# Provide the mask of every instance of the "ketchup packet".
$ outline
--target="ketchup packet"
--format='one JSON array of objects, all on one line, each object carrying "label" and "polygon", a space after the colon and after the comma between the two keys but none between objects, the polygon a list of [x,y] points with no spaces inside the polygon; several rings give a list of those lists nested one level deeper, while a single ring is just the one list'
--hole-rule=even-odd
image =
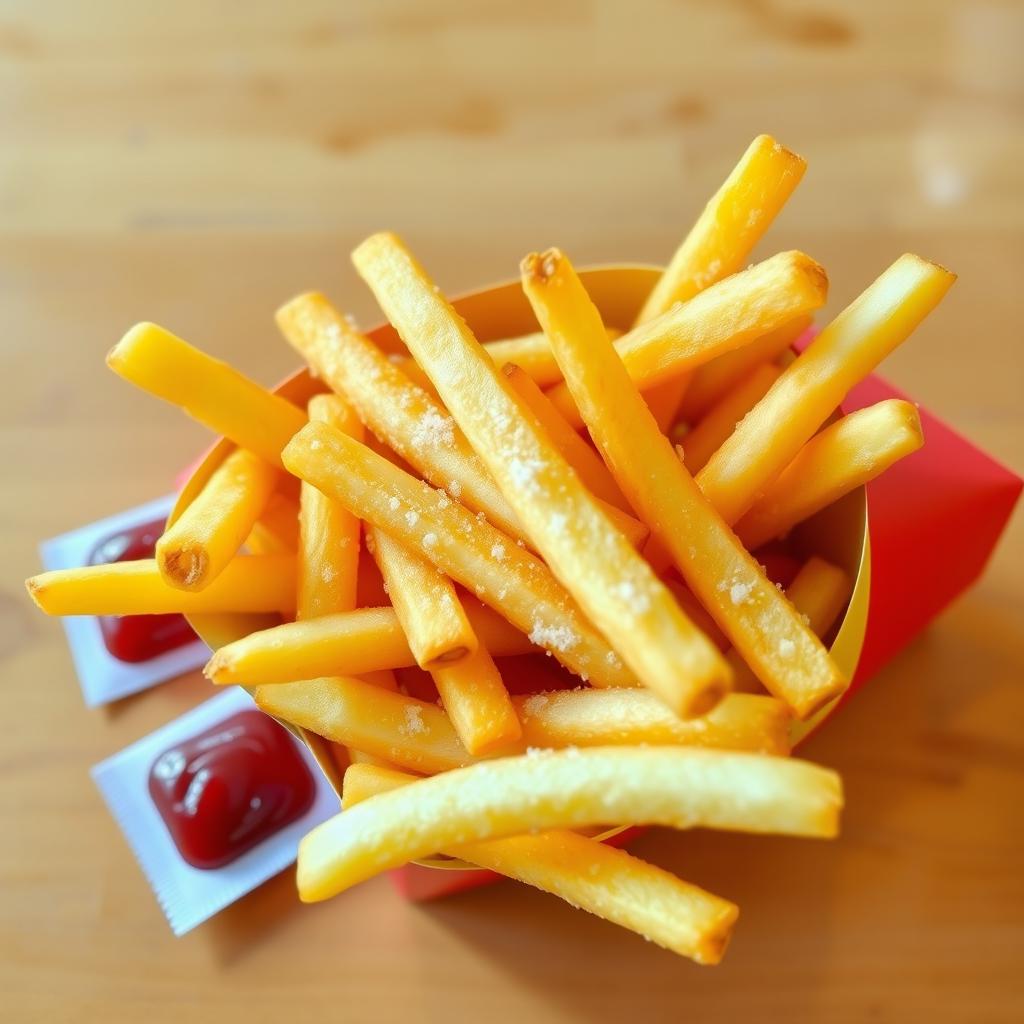
[{"label": "ketchup packet", "polygon": [[[125,697],[204,665],[210,651],[180,615],[112,617],[72,616],[61,619],[86,704],[93,707]],[[41,543],[40,553],[44,569],[49,570],[152,557],[153,547],[176,498],[172,494],[93,523]]]},{"label": "ketchup packet", "polygon": [[91,774],[136,857],[175,935],[186,933],[293,863],[301,836],[339,811],[339,799],[306,747],[270,717],[257,710],[246,690],[231,688],[93,767]]}]

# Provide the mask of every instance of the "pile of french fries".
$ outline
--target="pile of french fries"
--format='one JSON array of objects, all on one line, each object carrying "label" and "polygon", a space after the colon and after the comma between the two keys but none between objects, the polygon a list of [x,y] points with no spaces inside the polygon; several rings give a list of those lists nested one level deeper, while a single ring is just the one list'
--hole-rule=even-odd
[{"label": "pile of french fries", "polygon": [[[835,772],[789,757],[790,725],[837,699],[847,684],[825,645],[851,594],[849,575],[818,557],[808,559],[783,592],[760,563],[794,527],[918,448],[923,437],[914,405],[893,400],[841,417],[835,413],[846,393],[912,332],[953,283],[952,273],[914,255],[903,255],[794,357],[791,347],[827,299],[826,271],[803,252],[783,252],[747,267],[749,255],[801,178],[805,161],[764,135],[756,139],[702,213],[632,323],[605,324],[568,258],[556,248],[523,259],[520,278],[540,331],[482,345],[399,238],[378,233],[355,249],[353,261],[408,351],[386,353],[320,294],[303,294],[278,311],[279,328],[324,388],[302,409],[153,324],[139,324],[109,353],[108,364],[120,376],[182,409],[237,446],[160,540],[153,560],[47,573],[27,581],[34,600],[49,614],[271,613],[275,623],[215,650],[205,672],[215,685],[246,684],[263,710],[334,742],[346,765],[342,812],[306,836],[298,855],[298,885],[303,900],[323,900],[379,872],[431,855],[448,855],[538,887],[703,964],[720,960],[739,912],[734,904],[591,837],[599,827],[653,824],[825,837],[836,835],[842,796]],[[562,688],[544,688],[549,671],[509,691],[510,678],[530,652],[545,652],[561,663]]]}]

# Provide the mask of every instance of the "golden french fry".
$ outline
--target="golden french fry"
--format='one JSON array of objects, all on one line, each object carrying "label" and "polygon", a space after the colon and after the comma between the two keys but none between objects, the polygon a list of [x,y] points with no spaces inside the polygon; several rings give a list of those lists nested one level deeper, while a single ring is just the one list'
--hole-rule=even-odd
[{"label": "golden french fry", "polygon": [[328,820],[311,831],[300,843],[297,872],[300,897],[305,901],[324,900],[378,873],[424,856],[463,844],[553,828],[577,828],[591,825],[657,824],[681,828],[701,827],[816,837],[835,836],[842,799],[840,779],[834,772],[806,762],[756,754],[674,747],[597,747],[499,759],[449,771],[372,798]]},{"label": "golden french fry", "polygon": [[[691,623],[645,561],[613,525],[575,473],[523,407],[508,382],[401,241],[386,232],[367,239],[354,251],[352,260],[403,340],[433,381],[451,413],[488,468],[551,570],[639,679],[682,716],[701,714],[713,706],[727,690],[728,676],[718,651]],[[601,343],[612,350],[602,326]]]},{"label": "golden french fry", "polygon": [[729,694],[706,715],[696,719],[682,720],[668,711],[655,695],[641,689],[604,689],[583,688],[513,697],[522,726],[522,742],[530,748],[551,748],[617,745],[671,745],[708,747],[784,755],[789,753],[789,726],[791,717],[785,705],[774,698],[745,693]]},{"label": "golden french fry", "polygon": [[875,368],[881,360],[907,338],[948,291],[956,277],[948,270],[908,253],[895,262],[813,340],[812,344],[786,369],[762,400],[751,410],[696,478],[703,492],[728,523],[735,523],[797,454],[802,446],[831,414],[851,388]]},{"label": "golden french fry", "polygon": [[[310,424],[293,440],[284,456],[289,470],[345,504],[351,511],[425,556],[450,577],[463,584],[576,674],[601,686],[630,686],[639,684],[541,560],[457,502],[410,475],[366,447],[322,424]],[[411,510],[418,514],[413,522],[406,514]]]},{"label": "golden french fry", "polygon": [[846,415],[807,441],[792,461],[764,491],[736,526],[736,533],[750,551],[772,539],[784,535],[794,526],[851,491],[869,482],[899,460],[920,448],[924,443],[919,414],[913,403],[891,399]]},{"label": "golden french fry", "polygon": [[288,496],[278,491],[271,495],[260,517],[254,525],[246,541],[246,546],[252,554],[296,554],[299,541],[298,505]]},{"label": "golden french fry", "polygon": [[[300,486],[297,619],[307,619],[355,608],[360,544],[360,521],[345,509],[303,481]],[[308,409],[309,419],[327,423],[361,441],[363,436],[363,425],[349,406],[337,395],[317,395],[310,399]]]},{"label": "golden french fry", "polygon": [[589,430],[631,504],[673,558],[686,583],[773,694],[784,700],[801,717],[806,717],[847,685],[828,653],[703,496],[657,425],[617,356],[605,339],[599,315],[567,259],[555,249],[532,261],[524,274],[524,288],[547,334]]},{"label": "golden french fry", "polygon": [[757,366],[748,377],[738,383],[732,390],[722,397],[682,439],[684,463],[691,474],[698,473],[721,445],[734,431],[737,424],[746,414],[765,394],[782,372],[776,365],[770,363]]},{"label": "golden french fry", "polygon": [[287,340],[331,387],[345,398],[372,432],[435,486],[444,489],[475,512],[482,512],[498,528],[516,538],[527,539],[510,506],[465,437],[440,403],[411,381],[369,338],[362,334],[321,295],[309,292],[292,300],[277,312],[277,322]]},{"label": "golden french fry", "polygon": [[237,449],[224,460],[190,504],[157,541],[155,551],[156,561],[164,579],[171,587],[199,592],[210,584],[238,553],[265,506],[275,486],[279,473],[276,467],[249,451]]},{"label": "golden french fry", "polygon": [[[366,678],[369,673],[414,666],[416,661],[393,607],[373,607],[301,621],[286,623],[249,634],[218,649],[203,671],[214,684],[264,685],[335,675],[356,675]],[[464,605],[477,639],[497,657],[537,652],[538,648],[521,632],[492,610],[463,594]]]},{"label": "golden french fry", "polygon": [[40,609],[50,615],[139,615],[177,613],[190,614],[231,612],[246,613],[294,611],[295,601],[295,557],[288,555],[254,555],[235,557],[210,585],[201,591],[185,591],[169,586],[160,574],[155,558],[44,572],[25,581],[29,594]]},{"label": "golden french fry", "polygon": [[[556,830],[537,835],[517,836],[458,846],[458,857],[561,898],[571,905],[626,928],[663,947],[703,964],[719,963],[738,915],[738,907],[635,857],[577,833]],[[347,809],[373,796],[416,781],[415,777],[398,771],[363,764],[345,776],[343,804]]]},{"label": "golden french fry", "polygon": [[261,387],[224,362],[208,355],[154,324],[140,323],[127,332],[107,356],[107,364],[117,374],[144,390],[180,408],[193,418],[275,465],[280,467],[280,452],[289,439],[306,421],[306,415],[293,404]]},{"label": "golden french fry", "polygon": [[[690,300],[641,325],[621,337],[614,345],[632,380],[641,392],[693,370],[718,356],[744,346],[793,319],[820,308],[826,302],[828,281],[823,267],[801,252],[783,252],[708,287]],[[573,426],[583,426],[581,417],[564,382],[551,389],[548,397]]]}]

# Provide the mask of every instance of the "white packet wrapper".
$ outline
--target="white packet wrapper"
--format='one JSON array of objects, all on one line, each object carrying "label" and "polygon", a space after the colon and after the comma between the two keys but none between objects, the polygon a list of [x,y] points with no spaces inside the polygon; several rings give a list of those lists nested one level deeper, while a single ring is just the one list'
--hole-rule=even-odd
[{"label": "white packet wrapper", "polygon": [[231,688],[188,712],[92,768],[91,775],[133,851],[176,937],[183,935],[292,864],[296,858],[299,841],[309,830],[340,811],[339,799],[308,750],[285,730],[287,741],[294,744],[309,769],[315,784],[313,802],[304,814],[221,868],[199,869],[184,861],[148,789],[150,770],[158,757],[173,746],[193,738],[240,711],[256,709],[251,696],[242,688]]},{"label": "white packet wrapper", "polygon": [[[68,616],[61,619],[86,705],[93,707],[117,700],[201,667],[210,656],[209,648],[199,638],[142,662],[122,661],[110,653],[104,641],[99,620],[92,616]],[[95,522],[43,542],[38,550],[45,570],[73,568],[85,565],[98,545],[111,536],[168,515],[176,499],[176,495],[169,495]]]}]

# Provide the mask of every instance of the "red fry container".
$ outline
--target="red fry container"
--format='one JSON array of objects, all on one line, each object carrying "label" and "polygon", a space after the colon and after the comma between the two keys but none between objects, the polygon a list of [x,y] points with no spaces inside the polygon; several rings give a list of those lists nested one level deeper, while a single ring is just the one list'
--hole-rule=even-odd
[{"label": "red fry container", "polygon": [[[806,555],[818,554],[843,568],[855,582],[851,598],[831,646],[832,656],[853,682],[843,697],[794,729],[796,743],[821,724],[981,574],[1023,488],[1021,479],[971,444],[924,409],[920,410],[926,443],[922,449],[897,463],[878,479],[815,516],[795,531],[796,544]],[[452,302],[481,342],[536,331],[536,321],[518,281],[478,290]],[[650,266],[618,265],[581,271],[581,277],[608,326],[627,328],[662,270]],[[391,873],[397,888],[407,899],[435,899],[482,884],[497,877],[459,861],[441,857],[409,865]],[[266,617],[246,615],[205,615],[189,619],[198,634],[214,649],[266,625]],[[234,445],[221,438],[192,469],[168,522],[176,520]],[[874,375],[850,391],[840,410],[846,413],[892,397],[907,397]],[[309,748],[339,795],[342,782],[328,744],[315,734],[289,726]],[[301,406],[324,386],[302,369],[279,385],[277,392]],[[368,333],[385,351],[405,351],[392,326],[385,324]],[[612,830],[599,838],[621,846],[636,830]]]}]

